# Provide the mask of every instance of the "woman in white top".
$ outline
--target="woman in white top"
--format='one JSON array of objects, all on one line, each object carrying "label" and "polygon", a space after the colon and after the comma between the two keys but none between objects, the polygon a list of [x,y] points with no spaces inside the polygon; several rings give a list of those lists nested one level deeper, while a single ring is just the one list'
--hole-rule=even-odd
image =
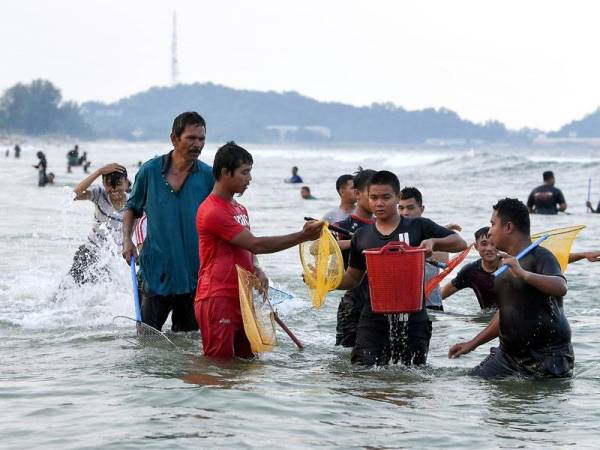
[{"label": "woman in white top", "polygon": [[[74,188],[75,196],[74,200],[90,200],[95,204],[94,221],[92,228],[88,236],[88,241],[79,247],[75,254],[73,264],[69,272],[77,284],[82,284],[90,281],[97,281],[97,274],[92,272],[91,266],[98,261],[98,253],[101,246],[116,245],[115,249],[120,249],[122,242],[122,235],[123,215],[127,198],[126,190],[127,186],[127,171],[124,167],[116,163],[112,163],[98,169],[83,180]],[[102,179],[102,185],[89,188],[100,175]]]}]

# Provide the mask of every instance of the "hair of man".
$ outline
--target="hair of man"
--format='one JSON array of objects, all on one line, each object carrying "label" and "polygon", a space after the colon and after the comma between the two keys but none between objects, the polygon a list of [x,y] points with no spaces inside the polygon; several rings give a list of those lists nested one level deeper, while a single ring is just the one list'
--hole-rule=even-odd
[{"label": "hair of man", "polygon": [[375,173],[369,180],[367,184],[368,188],[374,185],[385,185],[390,186],[395,194],[398,195],[400,194],[400,183],[398,178],[395,174],[391,172],[386,170],[382,170]]},{"label": "hair of man", "polygon": [[212,171],[215,180],[219,180],[222,174],[223,169],[226,169],[226,172],[232,175],[236,170],[244,164],[253,165],[253,160],[252,155],[245,149],[237,144],[233,141],[229,141],[218,149],[215,155]]},{"label": "hair of man", "polygon": [[363,192],[367,187],[370,179],[377,171],[370,169],[362,169],[360,166],[356,172],[355,172],[353,177],[354,185],[354,189]]},{"label": "hair of man", "polygon": [[407,200],[413,198],[414,198],[418,206],[423,206],[422,194],[421,193],[416,187],[406,187],[401,190],[400,195],[401,193],[401,200]]},{"label": "hair of man", "polygon": [[206,123],[204,118],[195,111],[185,112],[180,114],[174,119],[172,127],[172,134],[179,138],[182,134],[187,126],[191,125],[204,127],[206,130]]},{"label": "hair of man", "polygon": [[510,222],[522,233],[528,236],[530,235],[530,218],[528,208],[520,200],[512,198],[506,198],[498,201],[493,207],[496,212],[498,217],[503,225],[505,225]]},{"label": "hair of man", "polygon": [[339,176],[337,180],[336,181],[336,191],[341,195],[340,191],[349,181],[353,180],[353,176],[349,174],[345,174],[340,176]]},{"label": "hair of man", "polygon": [[487,237],[489,233],[490,227],[486,226],[479,229],[474,233],[475,241],[477,241],[483,237]]}]

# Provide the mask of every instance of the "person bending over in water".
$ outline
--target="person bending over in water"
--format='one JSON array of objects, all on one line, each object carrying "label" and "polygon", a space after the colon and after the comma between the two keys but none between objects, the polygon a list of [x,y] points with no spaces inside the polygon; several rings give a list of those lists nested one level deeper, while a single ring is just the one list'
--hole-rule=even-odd
[{"label": "person bending over in water", "polygon": [[[415,187],[406,187],[401,190],[399,204],[399,212],[402,217],[412,218],[421,217],[425,209],[422,198],[421,192]],[[439,286],[435,288],[426,299],[426,305],[428,309],[437,310],[443,310],[442,298]],[[425,263],[425,275],[424,282],[426,285],[428,281],[439,273],[439,269],[433,265]],[[448,262],[448,252],[436,252],[431,256],[435,260],[443,262]],[[453,231],[461,231],[462,229],[458,224],[450,224],[443,227]]]},{"label": "person bending over in water", "polygon": [[[340,302],[337,313],[336,338],[336,344],[345,347],[353,347],[356,340],[356,333],[361,311],[368,298],[367,294],[369,287],[365,277],[360,285],[345,292]],[[359,229],[374,222],[368,196],[367,184],[370,178],[377,171],[360,169],[354,176],[354,193],[357,200],[354,212],[347,218],[334,225],[354,233]],[[342,254],[345,268],[348,268],[351,241],[349,236],[338,234],[337,238]]]},{"label": "person bending over in water", "polygon": [[[397,176],[388,171],[379,171],[372,176],[368,183],[369,205],[375,216],[375,223],[361,228],[353,235],[351,242],[349,264],[342,281],[337,289],[346,290],[358,286],[366,272],[366,261],[363,251],[367,249],[380,248],[393,241],[404,241],[412,246],[424,248],[428,257],[435,251],[457,252],[466,248],[466,244],[460,236],[426,218],[409,218],[401,217],[398,210],[398,204],[400,197],[400,186]],[[361,311],[357,329],[356,340],[351,356],[353,364],[370,365],[384,365],[389,362],[420,365],[426,362],[432,326],[424,306],[421,311],[407,315],[401,314],[378,314],[371,311],[370,294]],[[402,287],[402,280],[398,279],[398,288]]]},{"label": "person bending over in water", "polygon": [[[494,277],[491,275],[500,267],[500,258],[497,250],[489,235],[489,227],[483,227],[475,232],[475,247],[481,258],[462,267],[455,278],[449,283],[443,286],[442,291],[442,299],[446,299],[462,289],[471,288],[474,292],[480,305],[481,309],[498,308],[498,302],[496,294],[494,290]],[[587,252],[570,253],[568,262],[572,263],[586,258],[590,262],[600,262],[600,251],[585,251]]]},{"label": "person bending over in water", "polygon": [[353,180],[353,176],[348,174],[339,176],[336,182],[336,190],[340,198],[340,203],[339,207],[327,212],[323,217],[323,220],[331,224],[342,221],[350,216],[354,210],[356,202],[356,198]]},{"label": "person bending over in water", "polygon": [[48,181],[46,173],[47,167],[47,162],[46,157],[44,153],[38,150],[36,157],[37,156],[39,160],[37,165],[32,166],[38,170],[38,187],[42,187],[46,185]]},{"label": "person bending over in water", "polygon": [[201,266],[195,300],[195,313],[201,332],[204,355],[224,359],[236,357],[248,358],[254,356],[244,330],[240,307],[236,264],[255,274],[260,281],[262,291],[268,290],[268,278],[258,265],[256,254],[273,253],[295,246],[302,242],[317,239],[321,232],[323,223],[315,221],[306,222],[301,232],[280,236],[256,237],[251,233],[248,213],[245,207],[232,198],[237,194],[242,195],[250,185],[253,159],[250,153],[232,141],[219,148],[215,156],[212,171],[216,181],[212,192],[200,206],[197,213],[196,226],[200,243],[199,250]]},{"label": "person bending over in water", "polygon": [[487,378],[495,378],[515,375],[537,377],[566,377],[571,375],[574,363],[574,355],[571,343],[571,330],[563,308],[563,297],[567,292],[567,284],[557,259],[549,250],[539,246],[531,251],[519,261],[514,256],[531,244],[529,211],[520,200],[505,198],[494,205],[491,218],[490,237],[500,251],[501,263],[508,265],[510,269],[494,280],[494,287],[498,300],[499,308],[487,327],[471,340],[453,345],[448,352],[449,358],[455,358],[467,353],[497,337],[501,338],[499,348],[492,348],[490,354],[476,367],[470,371],[471,375]]},{"label": "person bending over in water", "polygon": [[[88,242],[80,246],[75,254],[73,263],[69,273],[78,285],[91,281],[97,281],[97,274],[90,270],[91,266],[98,261],[100,249],[108,243],[113,243],[120,247],[122,243],[122,230],[124,209],[127,196],[125,192],[127,173],[125,167],[113,162],[95,171],[78,184],[74,189],[76,195],[74,200],[89,200],[95,204],[94,223],[88,237]],[[102,179],[102,185],[89,188],[100,175]]]}]

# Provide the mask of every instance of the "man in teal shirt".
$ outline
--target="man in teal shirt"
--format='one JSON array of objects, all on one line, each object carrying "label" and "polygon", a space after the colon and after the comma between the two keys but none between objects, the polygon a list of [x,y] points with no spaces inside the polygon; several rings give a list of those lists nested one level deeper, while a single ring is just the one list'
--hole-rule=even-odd
[{"label": "man in teal shirt", "polygon": [[148,161],[142,165],[136,176],[124,215],[123,235],[123,256],[128,263],[132,255],[137,257],[136,248],[131,239],[135,220],[147,213],[147,234],[140,256],[142,284],[141,295],[142,321],[160,331],[170,312],[172,312],[172,331],[192,331],[198,329],[194,312],[194,299],[199,268],[198,239],[195,227],[197,208],[211,192],[214,184],[211,167],[197,159],[205,145],[206,127],[204,119],[195,112],[185,112],[175,118],[170,138],[174,148],[171,152]]}]

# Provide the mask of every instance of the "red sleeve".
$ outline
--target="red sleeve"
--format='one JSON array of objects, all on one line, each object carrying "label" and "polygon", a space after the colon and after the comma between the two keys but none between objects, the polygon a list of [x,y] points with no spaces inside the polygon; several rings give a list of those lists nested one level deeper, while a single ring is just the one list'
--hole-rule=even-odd
[{"label": "red sleeve", "polygon": [[234,238],[239,234],[246,229],[243,225],[236,221],[231,213],[219,207],[215,207],[215,205],[211,205],[211,207],[199,210],[198,225],[198,232],[201,234],[210,234],[228,242]]}]

